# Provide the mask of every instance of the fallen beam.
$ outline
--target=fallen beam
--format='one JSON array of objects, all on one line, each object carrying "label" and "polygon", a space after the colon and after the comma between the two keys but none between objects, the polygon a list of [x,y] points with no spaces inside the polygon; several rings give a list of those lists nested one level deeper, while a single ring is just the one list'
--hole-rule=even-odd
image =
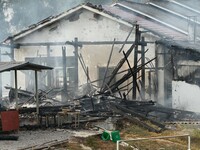
[{"label": "fallen beam", "polygon": [[16,140],[14,141],[18,140],[18,136],[4,135],[0,135],[0,140]]},{"label": "fallen beam", "polygon": [[147,118],[147,117],[132,110],[126,108],[118,104],[116,104],[112,102],[113,105],[120,110],[124,112],[129,113],[134,116],[137,117],[141,118],[141,119],[149,121],[153,124],[159,127],[164,129],[165,127],[166,126],[156,121],[149,118]]}]

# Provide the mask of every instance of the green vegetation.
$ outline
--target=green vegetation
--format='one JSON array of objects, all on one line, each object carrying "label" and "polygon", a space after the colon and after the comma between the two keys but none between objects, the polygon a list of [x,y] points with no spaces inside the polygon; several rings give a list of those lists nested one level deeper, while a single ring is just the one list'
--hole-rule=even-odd
[{"label": "green vegetation", "polygon": [[[173,130],[167,130],[161,133],[157,133],[151,132],[136,125],[130,123],[123,120],[123,128],[119,129],[120,133],[121,139],[129,139],[138,138],[153,137],[166,136],[183,135],[187,134],[191,135],[191,149],[194,150],[200,150],[199,146],[200,136],[200,130],[196,127],[192,126],[185,126],[177,125],[175,129]],[[121,146],[120,144],[120,150],[132,150],[131,146],[139,149],[140,150],[186,150],[187,148],[187,137],[180,137],[178,138],[173,138],[161,139],[147,140],[126,142],[130,145],[128,146]],[[101,135],[94,135],[96,136],[92,136],[85,138],[76,138],[71,142],[67,143],[65,148],[70,150],[83,149],[85,149],[80,145],[84,145],[85,147],[89,147],[93,150],[115,150],[116,148],[116,143],[110,140],[109,141],[105,141],[101,139]]]}]

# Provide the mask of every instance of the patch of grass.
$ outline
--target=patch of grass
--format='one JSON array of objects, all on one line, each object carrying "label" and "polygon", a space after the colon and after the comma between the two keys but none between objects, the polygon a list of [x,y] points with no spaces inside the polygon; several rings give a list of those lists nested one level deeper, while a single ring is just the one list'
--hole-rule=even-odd
[{"label": "patch of grass", "polygon": [[152,135],[150,134],[152,133],[147,130],[136,125],[133,125],[128,128],[124,129],[124,134],[129,134],[137,136],[138,135],[143,137],[148,136]]},{"label": "patch of grass", "polygon": [[91,147],[93,149],[97,149],[98,147],[98,141],[96,137],[95,136],[91,136],[85,139],[87,140],[85,141],[87,146]]},{"label": "patch of grass", "polygon": [[55,146],[56,147],[52,149],[59,149],[74,150],[81,150],[82,149],[80,145],[80,142],[77,142],[80,140],[76,139],[70,139],[72,140],[68,141],[65,143],[60,144]]},{"label": "patch of grass", "polygon": [[65,147],[67,150],[81,150],[82,148],[79,143],[67,143]]},{"label": "patch of grass", "polygon": [[[187,137],[179,137],[181,138],[176,138],[162,139],[154,140],[148,141],[150,140],[135,142],[129,142],[130,145],[135,146],[142,149],[150,149],[148,150],[154,149],[165,148],[165,150],[182,150],[187,149]],[[123,133],[121,137],[123,138],[121,139],[135,138],[152,137],[167,136],[171,136],[187,134],[189,133],[186,128],[181,127],[177,126],[176,130],[165,130],[164,132],[160,133],[149,132],[149,131],[140,127],[136,125],[132,124],[133,125],[120,131]],[[200,139],[200,130],[195,130],[194,133],[196,133],[192,136],[191,147],[191,148],[195,150],[199,150],[196,144],[199,143]]]},{"label": "patch of grass", "polygon": [[195,138],[196,138],[200,139],[200,130],[198,129],[194,129],[192,133],[192,137]]},{"label": "patch of grass", "polygon": [[[101,136],[89,136],[91,137],[87,137],[85,140],[84,145],[92,148],[92,150],[116,150],[116,143],[115,143],[112,141],[111,140],[107,141],[103,141],[100,137]],[[126,147],[120,146],[120,150],[131,150],[131,148],[130,147]]]},{"label": "patch of grass", "polygon": [[191,145],[197,149],[195,150],[199,149],[198,150],[200,149],[199,143],[200,139],[200,130],[198,129],[194,129],[192,133],[191,134]]},{"label": "patch of grass", "polygon": [[[119,130],[121,139],[141,138],[148,137],[170,136],[179,135],[190,134],[191,136],[191,149],[194,150],[200,150],[199,146],[200,136],[200,130],[198,129],[193,128],[189,127],[189,128],[181,126],[177,126],[174,130],[165,130],[164,132],[160,133],[149,132],[149,131],[138,126],[134,124],[130,124],[129,122],[124,122],[123,120],[122,124],[123,124],[125,128],[117,129]],[[148,140],[134,142],[132,141],[127,143],[129,144],[138,148],[138,149],[149,150],[165,149],[166,150],[183,150],[187,149],[187,137],[181,137],[177,138],[173,138]],[[101,135],[94,135],[96,136],[92,136],[85,138],[76,138],[72,141],[66,144],[66,149],[73,150],[80,150],[84,148],[80,146],[82,144],[85,146],[89,147],[93,150],[114,150],[116,149],[116,145],[117,144],[112,141],[104,141],[101,139]],[[130,150],[133,148],[122,146],[120,146],[120,150]]]}]

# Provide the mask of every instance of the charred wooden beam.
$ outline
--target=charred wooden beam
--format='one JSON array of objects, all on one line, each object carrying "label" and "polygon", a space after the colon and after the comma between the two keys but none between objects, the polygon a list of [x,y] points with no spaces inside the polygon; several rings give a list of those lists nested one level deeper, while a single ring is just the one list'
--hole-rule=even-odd
[{"label": "charred wooden beam", "polygon": [[119,51],[119,53],[123,50],[124,46],[126,43],[134,28],[134,26],[133,26],[130,31],[122,46]]},{"label": "charred wooden beam", "polygon": [[[142,69],[141,73],[142,79],[141,86],[141,90],[143,99],[145,99],[145,66],[143,66]],[[143,65],[145,62],[145,48],[142,44],[141,49],[141,64]],[[146,41],[145,40],[143,36],[142,38],[142,42]]]},{"label": "charred wooden beam", "polygon": [[101,89],[100,88],[100,93],[102,89],[104,85],[104,84],[107,74],[108,69],[110,62],[111,58],[114,48],[115,38],[113,42],[113,43],[109,57],[107,64],[106,70],[104,76]]},{"label": "charred wooden beam", "polygon": [[[135,80],[136,86],[140,95],[141,99],[143,99],[143,98],[140,91],[139,86],[137,82],[137,78],[135,78],[135,77],[137,73],[138,72],[134,73],[133,72],[133,71],[127,58],[124,51],[123,52],[123,53],[128,65],[131,73],[133,77],[136,81]],[[135,86],[135,85],[134,84],[134,86]]]},{"label": "charred wooden beam", "polygon": [[[2,86],[2,74],[0,74],[0,97],[2,97],[2,91],[3,93]],[[0,63],[1,61],[1,55],[2,57],[1,48],[0,50]]]},{"label": "charred wooden beam", "polygon": [[[123,86],[118,88],[119,89],[115,89],[117,90],[112,92],[114,93],[127,87],[131,84],[133,83],[131,82]],[[140,75],[137,79],[141,78],[141,77]]]},{"label": "charred wooden beam", "polygon": [[[2,45],[2,47],[6,47],[11,48],[9,47],[20,48],[22,46],[49,46],[47,45],[54,46],[58,46],[69,45],[73,45],[74,47],[74,41],[68,41],[64,42],[46,42],[30,43],[17,43],[10,45],[0,44],[0,48]],[[113,43],[113,41],[93,41],[95,42],[87,41],[78,41],[78,43],[77,43],[79,47],[82,47],[84,45],[112,45]],[[136,42],[134,41],[125,41],[127,42],[121,41],[115,41],[115,45],[120,45],[125,43],[126,44],[133,44]],[[154,43],[156,43],[152,41],[146,41],[143,43],[144,42],[140,42],[137,44],[146,46],[147,44],[147,43],[149,44]]]},{"label": "charred wooden beam", "polygon": [[148,118],[147,117],[132,110],[126,108],[118,104],[114,103],[112,103],[114,106],[124,112],[129,113],[134,116],[137,117],[138,117],[145,120],[149,121],[153,124],[163,129],[165,128],[165,125],[162,124],[152,119]]},{"label": "charred wooden beam", "polygon": [[163,120],[175,120],[177,121],[187,119],[185,120],[191,119],[198,120],[200,118],[199,114],[195,113],[196,112],[187,111],[176,109],[169,108],[165,107],[153,106],[147,106],[144,108],[147,113],[154,112],[160,112],[168,115],[168,118],[160,118]]},{"label": "charred wooden beam", "polygon": [[14,141],[18,140],[18,136],[10,135],[1,135],[0,133],[0,141],[3,140],[16,140]]},{"label": "charred wooden beam", "polygon": [[[128,69],[121,71],[116,74],[117,75],[128,71]],[[90,82],[93,83],[103,80],[103,78],[100,79],[92,81]],[[108,75],[110,76],[106,76],[106,78],[109,78],[113,75]]]},{"label": "charred wooden beam", "polygon": [[[105,84],[109,86],[111,82],[118,72],[120,68],[121,68],[124,63],[126,59],[124,58],[123,57],[113,71],[111,75],[110,80]],[[126,53],[126,57],[128,57],[132,51],[135,46],[135,44],[132,44],[132,45]],[[103,90],[101,91],[104,92],[108,89],[107,86],[104,86]]]},{"label": "charred wooden beam", "polygon": [[[40,113],[42,114],[44,112],[55,112],[62,111],[62,107],[69,107],[70,105],[69,104],[67,105],[53,106],[41,106],[39,109]],[[19,108],[19,114],[32,113],[36,111],[36,108]]]},{"label": "charred wooden beam", "polygon": [[[114,84],[110,86],[110,90],[112,91],[116,89],[116,87],[120,87],[118,86],[120,85],[126,81],[131,77],[132,77],[132,75],[130,69],[129,69],[127,74],[126,74],[119,80]],[[137,72],[141,70],[142,65],[139,66],[141,67],[139,67],[135,70],[133,70],[133,73]],[[153,59],[152,59],[144,64],[145,65],[149,63],[155,59],[154,57]]]},{"label": "charred wooden beam", "polygon": [[160,133],[164,128],[155,129],[155,128],[149,125],[140,119],[132,116],[127,115],[125,111],[124,113],[124,111],[119,109],[115,106],[111,105],[112,110],[116,113],[120,114],[121,115],[125,118],[126,118],[131,121],[143,128],[144,128],[152,132]]},{"label": "charred wooden beam", "polygon": [[83,58],[82,59],[81,55],[82,54],[78,55],[78,58],[81,65],[85,74],[87,78],[87,81],[91,82],[90,79],[88,72],[88,70],[84,63]]},{"label": "charred wooden beam", "polygon": [[[137,69],[138,55],[138,44],[140,40],[140,36],[139,25],[136,25],[135,32],[135,45],[134,60],[134,68],[132,69],[136,70]],[[138,88],[137,81],[137,71],[133,76],[133,82],[132,97],[134,99],[136,99],[136,88]]]}]

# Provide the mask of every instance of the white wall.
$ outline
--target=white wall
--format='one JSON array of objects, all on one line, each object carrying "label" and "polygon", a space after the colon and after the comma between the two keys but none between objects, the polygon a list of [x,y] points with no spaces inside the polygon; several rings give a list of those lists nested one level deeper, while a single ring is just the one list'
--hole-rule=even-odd
[{"label": "white wall", "polygon": [[183,110],[191,111],[196,112],[200,112],[200,87],[196,85],[194,85],[187,83],[184,81],[173,81],[172,84],[172,102],[173,108],[175,108]]}]

